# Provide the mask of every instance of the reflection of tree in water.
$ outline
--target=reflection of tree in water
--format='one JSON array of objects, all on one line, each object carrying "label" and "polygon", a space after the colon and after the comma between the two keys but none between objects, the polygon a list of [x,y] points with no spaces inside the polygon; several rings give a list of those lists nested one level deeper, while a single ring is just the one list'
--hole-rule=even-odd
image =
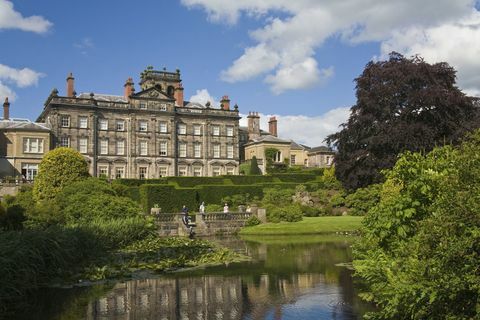
[{"label": "reflection of tree in water", "polygon": [[[303,303],[311,297],[324,300],[316,302],[328,315],[325,319],[355,319],[349,316],[349,306],[355,304],[354,291],[349,271],[334,264],[351,261],[348,243],[343,242],[302,244],[240,242],[236,241],[231,243],[239,250],[245,250],[253,257],[253,261],[244,263],[213,267],[202,270],[189,271],[154,279],[139,280],[116,284],[112,290],[100,297],[93,298],[83,309],[83,318],[90,319],[268,319],[282,319],[282,314],[293,306]],[[58,317],[44,317],[41,319],[63,319],[62,314]],[[69,312],[63,312],[67,320]]]}]

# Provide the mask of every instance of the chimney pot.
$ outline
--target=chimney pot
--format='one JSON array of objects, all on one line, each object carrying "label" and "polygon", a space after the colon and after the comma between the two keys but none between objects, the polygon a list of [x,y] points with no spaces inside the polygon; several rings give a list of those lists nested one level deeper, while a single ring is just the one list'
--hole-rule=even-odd
[{"label": "chimney pot", "polygon": [[221,109],[226,110],[226,111],[230,110],[230,100],[228,96],[226,95],[225,94],[222,98],[221,103]]},{"label": "chimney pot", "polygon": [[175,102],[177,106],[183,107],[184,103],[184,89],[181,82],[178,82],[178,83],[175,89],[174,94]]},{"label": "chimney pot", "polygon": [[3,111],[3,119],[5,120],[9,120],[9,108],[10,104],[8,100],[8,97],[6,97],[3,105],[4,110]]},{"label": "chimney pot", "polygon": [[125,98],[129,99],[130,96],[133,95],[134,91],[134,86],[133,79],[130,77],[129,77],[126,82],[124,86],[124,94]]},{"label": "chimney pot", "polygon": [[269,133],[274,136],[277,137],[277,121],[275,116],[271,116],[268,123],[269,125]]},{"label": "chimney pot", "polygon": [[72,73],[70,72],[67,77],[66,82],[67,80],[67,97],[74,97],[74,78]]}]

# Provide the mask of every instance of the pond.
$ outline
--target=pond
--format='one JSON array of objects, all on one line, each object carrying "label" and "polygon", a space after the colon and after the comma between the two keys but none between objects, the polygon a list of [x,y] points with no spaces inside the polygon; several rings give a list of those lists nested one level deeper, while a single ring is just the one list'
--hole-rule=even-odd
[{"label": "pond", "polygon": [[344,264],[351,261],[351,244],[354,238],[335,236],[297,236],[293,237],[231,238],[214,239],[223,245],[250,256],[252,261],[220,266],[187,270],[156,277],[70,289],[46,289],[36,295],[35,300],[30,301],[26,314],[17,314],[17,319],[165,319],[316,319],[358,319],[369,308],[358,300],[356,288],[352,280],[351,271]]}]

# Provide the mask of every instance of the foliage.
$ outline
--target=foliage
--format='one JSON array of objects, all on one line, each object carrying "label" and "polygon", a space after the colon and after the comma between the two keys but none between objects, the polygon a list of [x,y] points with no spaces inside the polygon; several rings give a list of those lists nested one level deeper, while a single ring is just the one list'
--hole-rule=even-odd
[{"label": "foliage", "polygon": [[62,190],[56,198],[60,213],[63,217],[63,221],[67,224],[83,223],[98,219],[116,219],[134,217],[138,215],[140,211],[138,205],[130,199],[125,197],[117,196],[111,185],[101,179],[95,178],[91,178],[73,183]]},{"label": "foliage", "polygon": [[250,167],[250,162],[244,162],[239,165],[239,174],[242,175],[246,175],[250,174],[251,166]]},{"label": "foliage", "polygon": [[226,203],[230,206],[232,207],[236,207],[240,205],[245,205],[251,202],[252,198],[249,193],[246,193],[242,194],[236,194],[231,196],[227,196],[223,198],[222,199],[222,203]]},{"label": "foliage", "polygon": [[250,162],[250,170],[248,174],[251,175],[261,175],[262,173],[258,165],[258,162],[256,156],[253,156]]},{"label": "foliage", "polygon": [[319,215],[321,211],[322,210],[316,207],[312,206],[301,205],[301,209],[304,216],[309,217],[315,217]]},{"label": "foliage", "polygon": [[223,210],[224,206],[219,204],[207,204],[205,209],[207,213],[216,212],[223,212]]},{"label": "foliage", "polygon": [[292,197],[295,193],[295,190],[290,189],[278,188],[267,188],[264,192],[264,196],[262,200],[262,205],[284,206],[292,204]]},{"label": "foliage", "polygon": [[293,173],[295,174],[289,173],[275,173],[270,176],[277,178],[282,182],[286,182],[303,183],[310,181],[314,181],[316,179],[316,175],[315,174],[307,173]]},{"label": "foliage", "polygon": [[327,141],[336,145],[338,152],[335,158],[336,175],[346,189],[354,189],[382,181],[383,177],[380,171],[393,167],[399,154],[405,151],[430,151],[436,146],[448,143],[457,144],[466,133],[478,126],[478,112],[471,98],[465,96],[455,84],[455,70],[446,63],[429,64],[417,56],[409,59],[393,51],[388,61],[369,62],[360,77],[356,78],[357,102],[351,109],[350,117],[341,131],[329,136]]},{"label": "foliage", "polygon": [[253,215],[249,217],[245,224],[245,227],[250,227],[255,226],[261,224],[261,222],[258,218],[257,216]]},{"label": "foliage", "polygon": [[266,206],[267,214],[267,221],[272,223],[285,222],[295,222],[303,220],[303,215],[302,211],[301,206],[297,204],[281,205],[282,206],[276,205],[270,205],[272,204]]},{"label": "foliage", "polygon": [[[140,202],[144,212],[148,213],[152,207],[156,204],[162,209],[162,212],[180,212],[184,204],[191,210],[198,208],[199,204],[197,193],[194,188],[176,188],[171,185],[163,185],[145,184],[140,187]],[[201,198],[201,201],[205,201],[207,203],[212,203],[205,198]]]},{"label": "foliage", "polygon": [[82,155],[77,151],[70,148],[62,147],[49,151],[43,158],[39,167],[39,171],[34,183],[33,194],[34,199],[38,202],[44,200],[48,201],[53,200],[56,196],[65,186],[88,177],[88,166]]},{"label": "foliage", "polygon": [[369,211],[364,220],[364,236],[355,249],[355,258],[354,265],[358,276],[366,280],[368,287],[361,297],[376,304],[381,307],[379,311],[368,315],[368,319],[473,319],[479,317],[478,300],[480,293],[480,279],[478,272],[480,257],[480,148],[480,132],[477,131],[470,139],[457,148],[447,146],[435,149],[426,155],[408,152],[401,157],[391,171],[386,173],[386,180],[381,189],[379,203]]},{"label": "foliage", "polygon": [[350,209],[349,212],[350,215],[364,215],[372,208],[377,205],[380,199],[381,184],[373,184],[365,188],[358,188],[354,193],[348,194],[345,198],[345,202],[346,206]]},{"label": "foliage", "polygon": [[264,152],[265,152],[266,169],[266,173],[270,174],[271,173],[276,172],[274,164],[274,161],[275,155],[280,151],[276,148],[266,148]]},{"label": "foliage", "polygon": [[225,185],[221,186],[197,186],[197,192],[199,201],[205,201],[205,203],[213,203],[222,204],[222,199],[229,196],[241,194],[249,194],[251,198],[256,197],[261,198],[263,195],[263,187],[255,185]]}]

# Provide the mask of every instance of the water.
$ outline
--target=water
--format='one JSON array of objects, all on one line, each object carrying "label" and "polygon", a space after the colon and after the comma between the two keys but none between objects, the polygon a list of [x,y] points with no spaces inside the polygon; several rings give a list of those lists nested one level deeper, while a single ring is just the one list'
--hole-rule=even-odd
[{"label": "water", "polygon": [[26,314],[17,314],[17,319],[97,319],[101,320],[114,319],[216,319],[306,319],[360,319],[367,307],[358,300],[356,289],[351,277],[351,271],[344,266],[337,265],[351,261],[351,252],[350,245],[354,238],[328,237],[296,237],[290,238],[251,238],[245,239],[233,238],[217,239],[220,243],[252,257],[252,261],[247,262],[186,271],[147,279],[127,281],[114,284],[72,289],[48,289],[41,292],[31,302]]}]

